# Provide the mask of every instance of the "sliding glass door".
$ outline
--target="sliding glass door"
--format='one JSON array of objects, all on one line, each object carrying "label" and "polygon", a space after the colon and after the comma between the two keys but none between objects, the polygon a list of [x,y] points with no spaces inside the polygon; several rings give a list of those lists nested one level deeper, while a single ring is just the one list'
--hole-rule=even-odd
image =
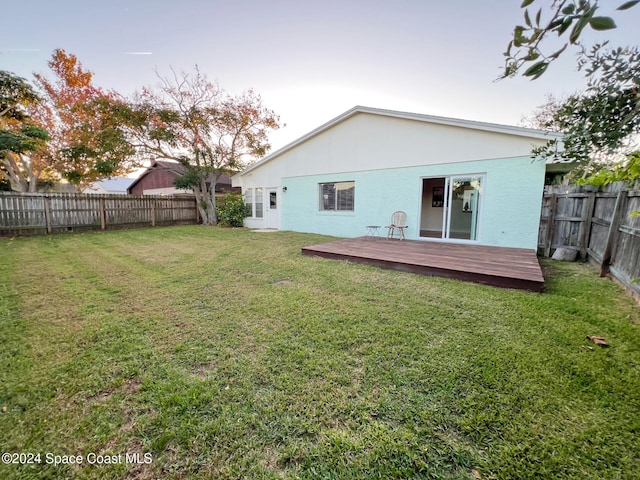
[{"label": "sliding glass door", "polygon": [[445,191],[448,199],[447,205],[443,214],[448,217],[445,222],[446,226],[445,236],[442,238],[468,240],[477,241],[478,225],[478,212],[481,190],[482,180],[480,176],[460,176],[458,177],[450,177],[446,179]]},{"label": "sliding glass door", "polygon": [[484,177],[480,175],[465,175],[422,179],[422,208],[421,215],[420,236],[424,238],[434,238],[478,241],[479,214]]}]

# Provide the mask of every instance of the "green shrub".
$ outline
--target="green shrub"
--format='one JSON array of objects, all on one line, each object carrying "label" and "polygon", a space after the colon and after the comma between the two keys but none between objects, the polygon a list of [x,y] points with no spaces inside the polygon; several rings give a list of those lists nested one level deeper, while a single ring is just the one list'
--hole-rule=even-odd
[{"label": "green shrub", "polygon": [[228,192],[220,203],[218,209],[219,225],[227,227],[242,227],[244,218],[247,216],[247,210],[245,205],[241,196],[229,193]]}]

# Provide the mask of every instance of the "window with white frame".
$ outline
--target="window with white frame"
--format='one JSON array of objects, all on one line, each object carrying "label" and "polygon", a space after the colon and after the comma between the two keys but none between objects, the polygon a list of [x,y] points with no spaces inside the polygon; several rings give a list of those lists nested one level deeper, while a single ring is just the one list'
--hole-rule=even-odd
[{"label": "window with white frame", "polygon": [[253,209],[253,189],[251,188],[247,188],[244,192],[244,197],[243,199],[246,207],[247,215],[248,217],[252,217],[254,216]]},{"label": "window with white frame", "polygon": [[263,210],[264,212],[263,203],[263,188],[246,188],[244,191],[243,198],[247,211],[247,216],[251,218],[263,218]]},{"label": "window with white frame", "polygon": [[255,191],[255,217],[258,218],[263,218],[263,189],[261,188],[256,188]]},{"label": "window with white frame", "polygon": [[354,211],[355,199],[355,181],[347,181],[343,182],[323,183],[319,184],[319,207],[320,211]]}]

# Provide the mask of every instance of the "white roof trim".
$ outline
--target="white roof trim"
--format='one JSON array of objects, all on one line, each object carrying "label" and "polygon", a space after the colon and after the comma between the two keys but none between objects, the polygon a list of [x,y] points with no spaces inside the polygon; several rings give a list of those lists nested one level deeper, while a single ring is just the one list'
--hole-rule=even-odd
[{"label": "white roof trim", "polygon": [[264,164],[303,143],[313,137],[349,118],[359,113],[364,113],[425,122],[505,134],[545,140],[560,139],[564,136],[559,133],[536,129],[505,125],[459,119],[375,108],[362,106],[356,106],[336,117],[253,164],[235,175],[239,177]]}]

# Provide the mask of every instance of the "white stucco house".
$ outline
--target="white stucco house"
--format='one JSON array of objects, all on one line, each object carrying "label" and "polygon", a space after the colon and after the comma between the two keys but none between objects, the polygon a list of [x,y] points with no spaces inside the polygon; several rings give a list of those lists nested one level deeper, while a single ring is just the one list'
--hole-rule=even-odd
[{"label": "white stucco house", "polygon": [[533,129],[356,106],[254,164],[232,177],[232,186],[241,187],[244,200],[250,207],[251,215],[244,221],[248,228],[269,228],[350,237],[364,236],[369,225],[385,226],[389,223],[392,213],[399,210],[406,212],[408,228],[405,233],[407,239],[441,242],[460,242],[473,244],[536,249],[545,173],[555,166],[531,158],[532,147],[542,145],[559,134]]}]

